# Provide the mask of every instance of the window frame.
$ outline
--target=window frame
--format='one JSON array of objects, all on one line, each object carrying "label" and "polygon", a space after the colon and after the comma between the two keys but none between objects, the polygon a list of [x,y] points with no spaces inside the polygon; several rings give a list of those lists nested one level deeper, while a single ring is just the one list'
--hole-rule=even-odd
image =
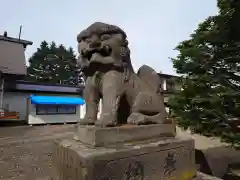
[{"label": "window frame", "polygon": [[[76,114],[77,109],[76,107],[78,106],[74,105],[57,105],[53,104],[55,105],[41,104],[36,104],[36,115],[65,115]],[[60,107],[70,107],[74,110],[70,112],[59,112]],[[51,109],[49,108],[53,108],[57,110],[54,112],[49,112],[48,109]],[[45,110],[46,108],[46,111],[42,113],[43,112],[39,112],[40,109],[43,109],[43,106]]]}]

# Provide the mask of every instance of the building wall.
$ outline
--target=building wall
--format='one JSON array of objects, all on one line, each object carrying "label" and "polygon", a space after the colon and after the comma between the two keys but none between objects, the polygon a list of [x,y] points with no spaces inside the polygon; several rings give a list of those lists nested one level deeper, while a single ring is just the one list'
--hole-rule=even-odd
[{"label": "building wall", "polygon": [[[166,78],[162,77],[161,78],[161,84],[164,96],[164,102],[167,103],[170,96],[176,91],[180,91],[181,89],[181,85],[172,81],[171,77]],[[165,108],[167,109],[168,112],[169,110],[169,108]]]},{"label": "building wall", "polygon": [[179,90],[181,89],[181,85],[176,83],[171,80],[171,78],[161,78],[161,85],[163,90],[169,92],[174,92],[175,90]]},{"label": "building wall", "polygon": [[80,106],[77,106],[76,109],[76,114],[69,114],[45,115],[37,115],[36,112],[36,105],[31,104],[28,99],[28,124],[40,124],[57,123],[61,123],[78,122],[80,119]]},{"label": "building wall", "polygon": [[[10,111],[15,111],[20,113],[20,120],[26,121],[30,121],[28,122],[31,123],[33,119],[31,119],[37,115],[35,114],[34,116],[33,111],[36,113],[36,112],[31,106],[29,112],[31,111],[31,116],[32,117],[28,116],[27,102],[28,104],[28,97],[33,93],[20,92],[4,92],[3,105],[3,107],[9,110]],[[53,118],[52,122],[56,122],[58,120],[59,123],[64,121],[62,120],[65,119],[64,122],[71,121],[73,120],[76,121],[75,118],[71,117],[69,120],[69,115],[66,116],[62,115],[40,115],[42,116],[37,118],[46,118],[47,120],[45,121],[49,121],[48,118],[48,117]],[[78,120],[84,118],[86,110],[86,105],[84,105],[77,108],[79,109],[78,116]],[[99,105],[99,111],[97,117],[100,118],[100,115],[102,111],[102,100],[100,100]],[[60,95],[58,94],[54,94],[38,93],[34,93],[36,95]],[[77,95],[72,95],[60,94],[61,97],[62,96],[69,96],[80,97]],[[165,100],[163,101],[167,101],[168,96],[163,99]],[[39,119],[36,122],[44,121]],[[168,112],[168,108],[166,108],[167,110]],[[55,119],[56,116],[56,121]]]},{"label": "building wall", "polygon": [[[20,120],[27,121],[29,121],[28,110],[27,103],[28,105],[28,97],[33,93],[19,92],[4,92],[3,105],[4,108],[9,110],[10,111],[15,111],[20,113]],[[77,113],[78,113],[77,117],[79,121],[79,119],[84,117],[85,111],[85,107],[82,106],[77,108],[78,109]],[[34,95],[45,95],[54,96],[70,96],[79,97],[78,95],[60,94],[54,94],[38,93],[34,93]],[[63,117],[64,115],[62,115],[61,114],[62,118],[65,118],[65,122],[66,120],[67,122],[69,117]],[[51,118],[56,115],[46,115],[44,116],[51,116]],[[60,123],[63,120],[59,117],[58,117]],[[32,112],[33,111],[32,106],[29,111],[30,112]],[[41,118],[46,118],[42,116]],[[33,113],[32,116],[34,116]],[[32,121],[32,119],[29,120]],[[61,116],[59,115],[58,115],[57,116]],[[70,119],[71,121],[71,118]]]},{"label": "building wall", "polygon": [[8,109],[10,111],[15,111],[20,113],[20,120],[27,120],[27,100],[29,95],[28,93],[16,92],[4,92],[3,99],[3,108]]},{"label": "building wall", "polygon": [[3,73],[12,74],[22,75],[26,74],[26,65],[24,48],[22,44],[12,42],[4,41],[0,40],[0,69]]}]

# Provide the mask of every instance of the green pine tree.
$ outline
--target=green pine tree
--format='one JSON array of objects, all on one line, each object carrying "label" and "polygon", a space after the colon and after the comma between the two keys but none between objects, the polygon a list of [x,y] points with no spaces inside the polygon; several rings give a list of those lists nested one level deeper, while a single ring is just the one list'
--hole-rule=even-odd
[{"label": "green pine tree", "polygon": [[27,79],[27,80],[36,81],[46,82],[51,81],[52,77],[49,74],[48,66],[49,64],[46,58],[46,55],[50,53],[50,50],[47,42],[46,41],[42,41],[44,42],[41,42],[40,46],[34,54],[30,57],[29,62],[30,66],[27,69],[28,74]]},{"label": "green pine tree", "polygon": [[182,74],[181,82],[182,86],[182,90],[178,92],[170,98],[168,103],[178,124],[185,129],[190,128],[193,132],[202,134],[208,136],[214,136],[219,137],[224,141],[230,143],[236,147],[240,147],[240,129],[238,126],[240,119],[240,32],[240,5],[239,1],[229,0],[218,0],[219,15],[208,17],[203,23],[199,24],[197,30],[192,34],[190,39],[182,42],[176,48],[179,52],[178,56],[172,60],[178,74]]},{"label": "green pine tree", "polygon": [[83,83],[82,74],[81,75],[81,70],[78,69],[77,65],[76,56],[72,48],[66,49],[62,44],[58,46],[53,41],[50,45],[45,41],[43,41],[40,46],[37,50],[32,56],[29,60],[30,65],[28,68],[28,75],[27,79],[31,81],[43,82],[47,82],[55,84],[62,84],[77,85]]}]

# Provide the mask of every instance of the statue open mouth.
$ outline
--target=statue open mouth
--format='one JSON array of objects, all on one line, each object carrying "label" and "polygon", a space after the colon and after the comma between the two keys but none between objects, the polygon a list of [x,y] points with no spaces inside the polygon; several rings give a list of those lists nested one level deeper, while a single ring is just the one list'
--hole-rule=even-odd
[{"label": "statue open mouth", "polygon": [[121,65],[116,66],[115,63],[115,59],[111,56],[112,50],[112,49],[110,46],[106,45],[104,46],[92,48],[84,49],[81,51],[81,55],[85,60],[83,68],[84,69],[87,71],[86,74],[90,75],[90,76],[94,74],[96,71],[107,72],[111,70],[115,69],[119,71],[122,71],[122,69]]},{"label": "statue open mouth", "polygon": [[105,57],[110,56],[112,51],[111,47],[106,45],[107,46],[104,46],[96,48],[91,48],[84,50],[81,52],[82,56],[86,58],[91,62],[91,60],[94,54],[101,55],[99,56]]}]

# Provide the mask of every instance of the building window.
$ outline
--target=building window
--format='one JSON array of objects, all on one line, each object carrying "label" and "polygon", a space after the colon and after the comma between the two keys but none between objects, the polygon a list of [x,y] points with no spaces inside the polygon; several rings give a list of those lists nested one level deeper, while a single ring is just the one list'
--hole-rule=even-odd
[{"label": "building window", "polygon": [[70,105],[36,105],[36,114],[39,115],[48,115],[65,114],[76,114],[76,106]]},{"label": "building window", "polygon": [[174,92],[175,88],[175,87],[174,83],[172,79],[168,79],[167,81],[166,79],[166,90],[170,92]]},{"label": "building window", "polygon": [[57,108],[58,109],[58,113],[63,114],[76,114],[76,106],[59,105]]}]

